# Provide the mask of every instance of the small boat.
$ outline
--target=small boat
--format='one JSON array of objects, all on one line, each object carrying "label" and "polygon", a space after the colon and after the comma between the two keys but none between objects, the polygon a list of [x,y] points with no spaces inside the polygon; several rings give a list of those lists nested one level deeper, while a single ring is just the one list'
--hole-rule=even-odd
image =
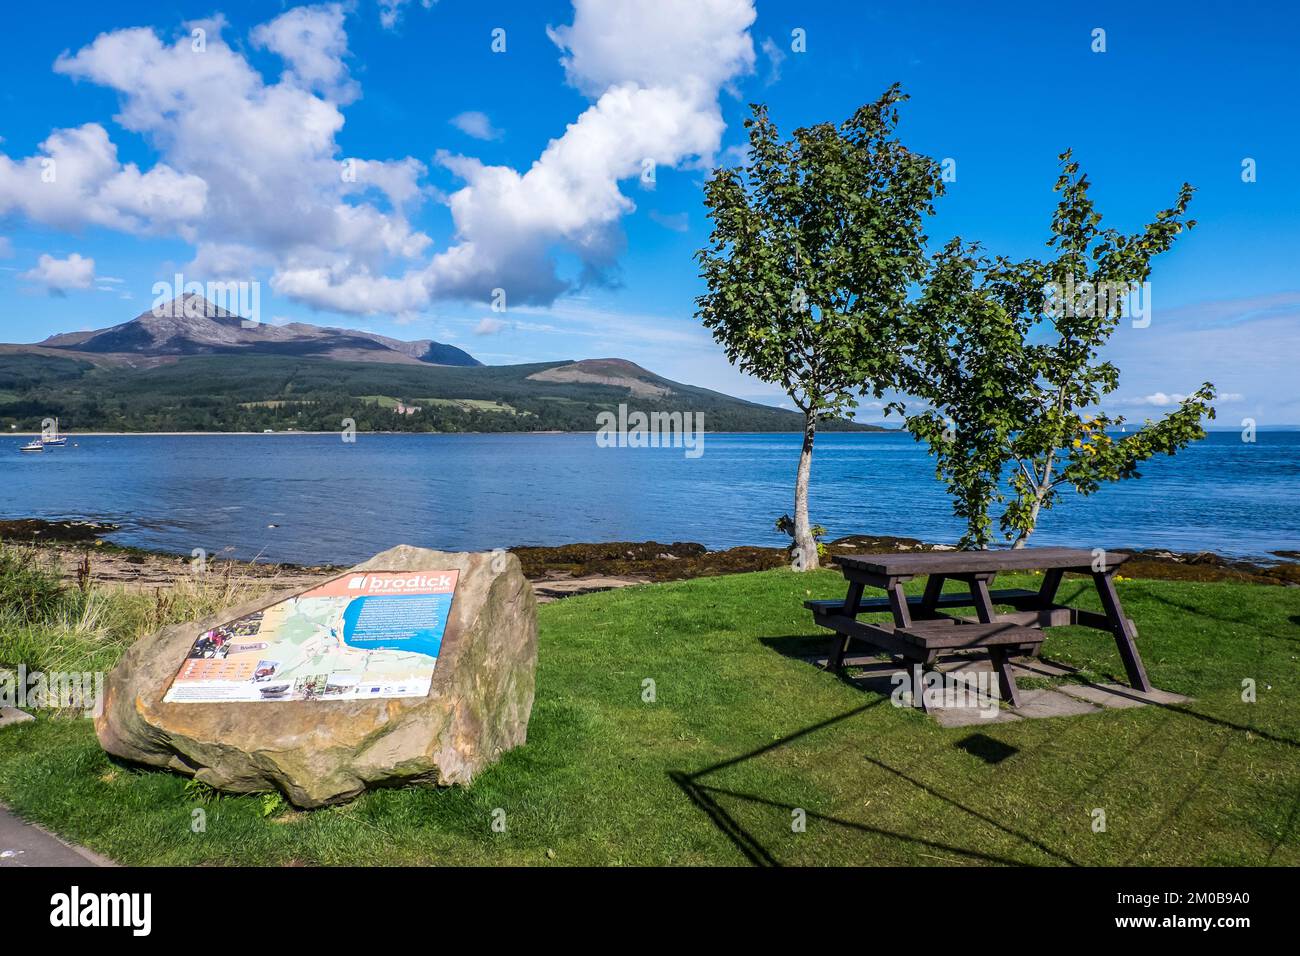
[{"label": "small boat", "polygon": [[56,417],[53,421],[53,425],[48,434],[43,434],[41,441],[44,445],[51,446],[63,446],[67,444],[67,436],[59,434],[58,420]]},{"label": "small boat", "polygon": [[20,451],[25,453],[40,452],[44,451],[44,444],[40,438],[31,441],[21,446]]}]

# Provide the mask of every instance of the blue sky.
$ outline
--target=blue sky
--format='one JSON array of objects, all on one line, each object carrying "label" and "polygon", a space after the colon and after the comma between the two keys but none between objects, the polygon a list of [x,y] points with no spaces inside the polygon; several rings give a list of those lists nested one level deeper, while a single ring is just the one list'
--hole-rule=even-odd
[{"label": "blue sky", "polygon": [[[671,378],[777,404],[781,394],[734,371],[691,314],[700,286],[692,256],[708,234],[699,191],[708,160],[735,158],[749,101],[766,102],[781,128],[844,117],[896,80],[911,94],[900,130],[909,147],[956,162],[957,175],[928,231],[934,245],[956,233],[1014,257],[1040,251],[1053,205],[1058,152],[1072,145],[1109,223],[1135,229],[1191,181],[1198,227],[1155,265],[1152,324],[1119,331],[1111,350],[1124,372],[1118,409],[1140,419],[1210,378],[1221,388],[1220,422],[1300,423],[1300,397],[1292,369],[1300,347],[1300,131],[1294,47],[1300,15],[1288,4],[1078,4],[936,5],[698,0],[654,4],[360,0],[344,6],[169,2],[67,3],[8,12],[0,55],[0,341],[34,341],[54,332],[116,324],[147,309],[156,281],[242,277],[261,282],[263,321],[299,320],[451,342],[490,363],[624,356]],[[43,157],[59,160],[56,189],[37,179]],[[338,168],[359,159],[356,186],[339,186]],[[506,312],[488,308],[492,288],[506,289]],[[1256,182],[1242,182],[1243,159],[1256,161]],[[1095,28],[1105,29],[1105,53],[1092,52]],[[653,188],[641,177],[644,159],[654,160]],[[505,52],[493,52],[493,30],[504,30]],[[807,37],[804,53],[791,49],[795,29]]]}]

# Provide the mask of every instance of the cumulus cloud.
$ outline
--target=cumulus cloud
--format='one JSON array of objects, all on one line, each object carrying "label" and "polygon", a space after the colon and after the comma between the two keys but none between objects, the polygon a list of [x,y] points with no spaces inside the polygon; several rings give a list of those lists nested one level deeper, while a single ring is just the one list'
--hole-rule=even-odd
[{"label": "cumulus cloud", "polygon": [[474,335],[492,335],[500,333],[507,327],[507,323],[498,319],[485,317],[479,321],[474,330]]},{"label": "cumulus cloud", "polygon": [[193,236],[192,224],[206,209],[207,185],[201,177],[182,173],[162,162],[144,173],[134,164],[119,164],[116,148],[102,125],[91,123],[75,128],[56,130],[40,144],[39,154],[17,161],[0,153],[0,215],[17,213],[36,223],[62,228],[94,225],[136,234],[177,232],[187,239]]},{"label": "cumulus cloud", "polygon": [[343,8],[337,4],[327,6],[294,8],[272,21],[256,28],[251,35],[253,43],[278,54],[286,63],[284,80],[310,90],[317,90],[335,102],[343,104],[353,101],[361,92],[342,61],[348,54]]},{"label": "cumulus cloud", "polygon": [[78,290],[89,289],[95,281],[95,261],[74,253],[63,260],[44,253],[39,257],[37,265],[32,269],[20,274],[19,278],[40,284],[53,294],[62,294],[69,290]]},{"label": "cumulus cloud", "polygon": [[1178,405],[1185,401],[1187,396],[1179,393],[1167,394],[1163,392],[1157,392],[1142,398],[1136,403],[1158,407],[1164,407]]},{"label": "cumulus cloud", "polygon": [[[409,219],[432,191],[422,183],[427,168],[412,156],[391,160],[344,157],[338,142],[345,107],[361,93],[349,72],[344,8],[337,4],[293,8],[251,31],[251,43],[280,57],[284,68],[271,83],[222,37],[223,20],[204,21],[205,48],[196,52],[188,34],[168,43],[148,27],[111,31],[57,60],[55,71],[117,91],[121,101],[116,121],[154,146],[160,160],[148,171],[120,162],[106,130],[97,124],[53,131],[36,155],[15,161],[0,153],[0,215],[15,212],[35,222],[73,229],[91,224],[133,233],[176,234],[196,246],[190,270],[225,279],[269,269],[275,292],[315,307],[357,314],[409,314],[442,299],[483,299],[502,288],[511,304],[548,304],[576,285],[609,276],[625,243],[619,220],[636,208],[622,185],[657,169],[702,167],[712,162],[724,130],[718,98],[736,77],[753,71],[755,56],[748,30],[755,16],[751,0],[576,0],[572,24],[547,31],[558,46],[567,79],[591,102],[524,172],[441,151],[434,159],[464,183],[446,198],[454,230],[449,244],[438,252]],[[471,135],[495,133],[485,115],[465,113],[456,124]],[[560,275],[560,256],[577,258],[579,274]],[[403,3],[380,4],[395,24]],[[45,183],[48,160],[58,174]]]},{"label": "cumulus cloud", "polygon": [[494,128],[489,118],[485,113],[477,111],[467,111],[459,114],[449,121],[453,126],[472,137],[483,140],[496,140],[501,135],[500,131]]},{"label": "cumulus cloud", "polygon": [[600,275],[613,264],[624,240],[617,223],[636,206],[620,189],[620,182],[660,167],[710,163],[725,129],[717,99],[725,84],[753,68],[754,52],[748,29],[756,16],[750,0],[667,0],[653,5],[629,0],[576,0],[574,23],[547,31],[564,53],[561,60],[570,83],[595,101],[548,147],[526,172],[443,153],[436,159],[467,183],[448,199],[458,239],[451,248],[434,256],[426,275],[434,298],[484,298],[495,288],[505,289],[512,301],[546,304],[573,285],[556,273],[556,249],[563,249],[580,257],[587,277]]},{"label": "cumulus cloud", "polygon": [[[117,121],[153,144],[165,160],[144,174],[132,165],[120,166],[106,131],[96,124],[53,132],[38,155],[16,163],[0,155],[0,214],[13,205],[33,220],[68,227],[94,224],[136,232],[170,231],[196,244],[191,270],[215,277],[246,276],[259,268],[300,275],[283,283],[313,304],[361,313],[409,308],[428,300],[422,290],[395,296],[392,281],[371,281],[394,260],[417,260],[431,243],[427,236],[411,227],[406,216],[421,200],[425,165],[410,157],[392,161],[342,157],[336,138],[344,123],[340,107],[359,93],[346,68],[347,44],[342,7],[334,4],[295,8],[252,31],[253,43],[279,55],[285,66],[277,82],[268,84],[243,55],[222,40],[222,21],[207,21],[205,49],[195,50],[188,35],[169,45],[145,27],[104,33],[84,49],[59,57],[55,71],[114,89],[122,96]],[[58,172],[50,188],[42,189],[39,178],[48,157]],[[321,284],[341,287],[327,297],[313,295]],[[373,298],[357,293],[357,286],[375,285]]]},{"label": "cumulus cloud", "polygon": [[654,4],[633,0],[576,0],[574,24],[547,30],[553,41],[567,54],[561,59],[571,83],[588,96],[596,99],[612,87],[628,84],[646,88],[676,89],[697,94],[696,99],[712,100],[724,83],[753,68],[755,56],[748,30],[756,15],[750,0],[664,0]]}]

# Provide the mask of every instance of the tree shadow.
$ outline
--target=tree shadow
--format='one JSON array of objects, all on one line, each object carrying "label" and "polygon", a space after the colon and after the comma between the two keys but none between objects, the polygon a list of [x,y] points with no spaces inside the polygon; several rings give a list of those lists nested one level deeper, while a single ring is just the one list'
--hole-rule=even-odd
[{"label": "tree shadow", "polygon": [[[778,858],[717,799],[722,797],[755,805],[805,813],[806,818],[915,847],[952,854],[983,863],[1018,866],[1032,865],[1023,861],[811,811],[758,794],[748,793],[713,784],[707,777],[787,746],[811,734],[826,729],[881,705],[890,698],[895,685],[892,676],[903,666],[890,658],[868,654],[846,655],[845,663],[857,672],[852,678],[843,670],[836,677],[853,688],[878,694],[877,699],[804,728],[748,752],[695,771],[670,771],[668,776],[754,866],[781,866]],[[993,817],[870,755],[863,755],[866,762],[897,777],[931,799],[938,800],[1063,865],[1078,866],[1078,862],[1032,835],[1014,829]],[[1218,727],[1250,734],[1274,743],[1300,748],[1298,741],[1252,727],[1196,711],[1179,704],[1157,702],[1128,689],[1120,680],[1112,680],[1107,690],[1173,714],[1182,715]],[[786,635],[759,638],[764,645],[783,656],[813,665],[827,656],[828,636]],[[956,743],[955,747],[989,764],[997,764],[1017,752],[1015,748],[979,732]],[[1146,843],[1183,809],[1201,782],[1171,809],[1147,839]],[[1043,658],[1042,663],[1074,670],[1067,665]],[[1300,624],[1299,615],[1290,619]]]},{"label": "tree shadow", "polygon": [[[709,783],[704,778],[789,745],[813,733],[833,726],[883,704],[884,697],[806,727],[750,751],[692,772],[671,771],[667,774],[697,808],[701,809],[747,860],[757,866],[777,867],[781,865],[775,855],[750,831],[717,801],[719,796],[789,811],[802,810],[808,818],[862,833],[883,837],[908,845],[952,854],[984,863],[1013,866],[1031,865],[1015,859],[819,813],[756,794],[742,792]],[[1072,860],[1029,835],[1016,832],[984,813],[969,807],[877,759],[867,756],[867,761],[894,774],[920,791],[938,799],[990,825],[1062,863],[1076,865]]]},{"label": "tree shadow", "polygon": [[[1122,679],[1116,678],[1104,685],[1080,677],[1076,682],[1082,685],[1102,689],[1116,696],[1123,697],[1143,705],[1193,718],[1211,725],[1250,734],[1268,741],[1300,749],[1300,741],[1285,737],[1254,727],[1196,711],[1182,704],[1155,701],[1123,683]],[[1044,664],[1077,672],[1072,666],[1046,657],[1037,659]],[[1017,662],[1017,666],[1033,671],[1033,663]]]}]

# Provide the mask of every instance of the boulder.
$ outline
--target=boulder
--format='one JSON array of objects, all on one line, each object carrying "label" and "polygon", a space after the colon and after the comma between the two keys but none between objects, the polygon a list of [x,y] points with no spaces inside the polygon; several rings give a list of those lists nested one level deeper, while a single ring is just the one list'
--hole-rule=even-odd
[{"label": "boulder", "polygon": [[535,598],[515,556],[505,553],[448,553],[400,545],[356,566],[336,581],[358,581],[357,572],[458,572],[427,695],[373,699],[331,699],[338,686],[311,699],[206,702],[164,701],[183,663],[190,665],[196,638],[216,627],[268,608],[304,591],[281,592],[222,612],[203,621],[169,626],[134,644],[106,679],[103,711],[94,723],[102,747],[115,757],[185,773],[217,789],[232,792],[280,791],[296,806],[305,808],[346,801],[369,788],[407,784],[434,786],[465,784],[506,750],[524,744],[534,695],[537,646]]}]

